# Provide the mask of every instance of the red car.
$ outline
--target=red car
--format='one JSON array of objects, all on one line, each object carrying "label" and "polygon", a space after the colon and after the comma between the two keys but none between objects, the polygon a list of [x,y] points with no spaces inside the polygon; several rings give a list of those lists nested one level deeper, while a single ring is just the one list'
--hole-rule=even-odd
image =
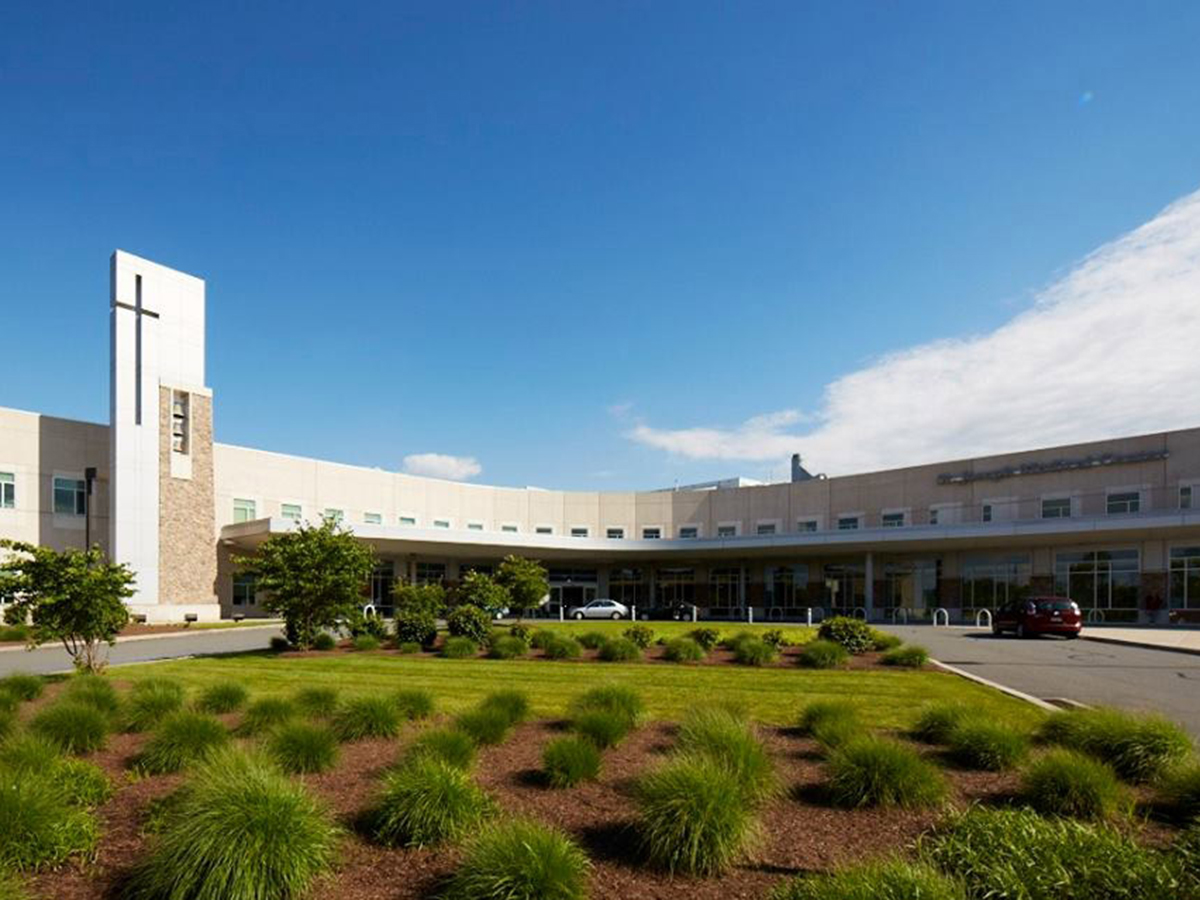
[{"label": "red car", "polygon": [[1019,638],[1043,634],[1052,634],[1074,639],[1079,636],[1082,628],[1082,617],[1078,605],[1068,597],[1042,596],[1011,601],[998,609],[993,619],[992,630],[997,636],[1009,630]]}]

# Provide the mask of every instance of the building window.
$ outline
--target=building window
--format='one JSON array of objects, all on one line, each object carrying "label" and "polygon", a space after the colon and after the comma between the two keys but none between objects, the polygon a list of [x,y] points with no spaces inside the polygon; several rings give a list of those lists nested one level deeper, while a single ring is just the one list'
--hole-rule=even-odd
[{"label": "building window", "polygon": [[756,526],[756,534],[761,536],[772,535],[776,534],[776,525],[773,523],[758,523]]},{"label": "building window", "polygon": [[484,529],[483,523],[479,522],[469,522],[467,526],[467,530],[478,531],[483,531]]},{"label": "building window", "polygon": [[929,525],[937,525],[938,523],[939,512],[938,508],[934,507],[929,509]]},{"label": "building window", "polygon": [[642,528],[642,540],[656,540],[661,538],[661,529],[656,527],[652,528]]},{"label": "building window", "polygon": [[818,523],[816,519],[804,519],[797,522],[797,531],[804,533],[812,533],[818,531]]},{"label": "building window", "polygon": [[553,535],[553,526],[540,525],[535,527],[535,533],[541,535]]},{"label": "building window", "polygon": [[232,597],[232,605],[236,606],[253,605],[255,601],[255,579],[253,575],[247,574],[238,574],[233,576]]},{"label": "building window", "polygon": [[886,513],[882,515],[881,522],[882,527],[903,527],[905,524],[905,515],[902,511],[897,513]]},{"label": "building window", "polygon": [[717,538],[732,538],[737,536],[737,525],[718,525],[717,532]]},{"label": "building window", "polygon": [[297,504],[289,504],[285,503],[281,505],[281,518],[288,519],[299,522],[302,518],[302,507]]},{"label": "building window", "polygon": [[1054,498],[1042,500],[1042,519],[1059,518],[1069,518],[1071,515],[1071,500],[1068,498]]},{"label": "building window", "polygon": [[15,507],[15,478],[14,473],[0,472],[0,508],[11,509]]},{"label": "building window", "polygon": [[440,584],[445,581],[446,575],[446,565],[442,563],[418,562],[415,565],[415,582],[417,585],[436,584]]},{"label": "building window", "polygon": [[518,526],[511,524],[505,524],[501,526],[501,531],[507,533],[518,533]]},{"label": "building window", "polygon": [[740,567],[725,567],[710,569],[710,602],[714,607],[741,607],[741,593],[742,571]]},{"label": "building window", "polygon": [[624,528],[606,528],[606,539],[624,539],[625,533]]},{"label": "building window", "polygon": [[1058,595],[1070,597],[1083,609],[1116,609],[1133,610],[1137,608],[1140,583],[1139,551],[1133,549],[1123,550],[1060,553],[1055,557],[1055,591]]},{"label": "building window", "polygon": [[83,480],[68,478],[54,477],[53,483],[54,514],[83,516],[86,510],[85,485]]},{"label": "building window", "polygon": [[401,526],[414,526],[418,523],[416,517],[412,516],[400,516],[398,520]]},{"label": "building window", "polygon": [[570,530],[570,536],[577,538],[587,538],[589,534],[589,529],[586,527],[572,527]]},{"label": "building window", "polygon": [[697,526],[682,526],[679,530],[679,539],[696,539],[699,535],[699,530]]},{"label": "building window", "polygon": [[983,522],[987,523],[993,521],[993,506],[989,502],[982,505],[981,517]]},{"label": "building window", "polygon": [[333,508],[326,508],[323,514],[323,518],[335,524],[340,524],[344,518],[344,510]]},{"label": "building window", "polygon": [[364,524],[382,525],[382,516],[380,513],[372,512],[366,512],[364,515]]},{"label": "building window", "polygon": [[1140,493],[1135,492],[1124,492],[1107,494],[1107,514],[1112,515],[1118,514],[1137,513],[1140,509]]},{"label": "building window", "polygon": [[859,527],[859,518],[856,516],[848,516],[846,517],[839,517],[837,524],[838,526],[838,530],[857,530]]},{"label": "building window", "polygon": [[1172,548],[1170,552],[1170,608],[1175,609],[1200,609],[1200,546]]},{"label": "building window", "polygon": [[1185,485],[1180,487],[1179,498],[1179,504],[1181,509],[1189,509],[1193,508],[1193,485]]},{"label": "building window", "polygon": [[433,527],[436,528],[449,529],[451,525],[450,521],[447,519],[435,519],[433,522]]},{"label": "building window", "polygon": [[1032,572],[1031,558],[1024,554],[1010,555],[991,555],[965,559],[962,564],[963,609],[986,609],[995,610],[1009,601],[1018,599],[1027,594]]}]

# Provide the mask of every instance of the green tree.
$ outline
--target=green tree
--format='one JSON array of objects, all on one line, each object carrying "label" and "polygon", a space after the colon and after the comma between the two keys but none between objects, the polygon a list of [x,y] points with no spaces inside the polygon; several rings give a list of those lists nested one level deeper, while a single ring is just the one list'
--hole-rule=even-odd
[{"label": "green tree", "polygon": [[0,551],[8,551],[0,567],[0,602],[9,604],[4,617],[11,623],[30,621],[30,648],[52,641],[61,641],[77,670],[100,672],[106,663],[102,646],[115,644],[116,637],[130,619],[124,600],[132,596],[136,576],[126,565],[108,562],[99,548],[60,551],[23,542],[0,540]]},{"label": "green tree", "polygon": [[418,585],[406,583],[397,583],[393,589],[394,604],[397,616],[401,613],[422,613],[435,618],[441,614],[446,604],[445,589],[439,584],[431,584]]},{"label": "green tree", "polygon": [[545,567],[538,561],[509,554],[499,565],[495,581],[506,589],[509,595],[509,604],[516,612],[518,617],[526,610],[540,606],[549,593],[548,573]]},{"label": "green tree", "polygon": [[461,606],[474,606],[492,616],[500,614],[510,606],[511,600],[508,590],[499,584],[489,575],[471,569],[462,577],[456,592],[456,603]]},{"label": "green tree", "polygon": [[284,619],[290,639],[300,648],[308,649],[322,629],[335,628],[363,603],[363,591],[375,566],[374,552],[331,518],[318,525],[303,524],[295,530],[273,536],[263,543],[255,556],[235,556],[232,562],[244,572],[254,576],[257,588],[266,593],[265,608]]}]

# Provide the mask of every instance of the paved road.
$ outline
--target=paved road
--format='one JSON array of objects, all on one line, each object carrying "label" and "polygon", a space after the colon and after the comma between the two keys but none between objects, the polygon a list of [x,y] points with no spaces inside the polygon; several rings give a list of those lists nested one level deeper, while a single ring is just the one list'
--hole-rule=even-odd
[{"label": "paved road", "polygon": [[[111,664],[142,662],[168,658],[263,649],[267,647],[271,636],[283,633],[280,627],[247,627],[239,628],[197,630],[184,636],[150,637],[144,639],[120,641],[108,651]],[[60,645],[47,645],[34,651],[8,650],[0,652],[0,676],[15,671],[46,674],[71,670],[70,658]]]},{"label": "paved road", "polygon": [[988,630],[915,626],[886,626],[886,630],[926,647],[937,660],[1043,699],[1064,697],[1092,705],[1108,705],[1160,712],[1184,725],[1200,739],[1200,656],[1168,651],[1079,640],[1069,641],[1049,637],[1025,640],[993,636]]}]

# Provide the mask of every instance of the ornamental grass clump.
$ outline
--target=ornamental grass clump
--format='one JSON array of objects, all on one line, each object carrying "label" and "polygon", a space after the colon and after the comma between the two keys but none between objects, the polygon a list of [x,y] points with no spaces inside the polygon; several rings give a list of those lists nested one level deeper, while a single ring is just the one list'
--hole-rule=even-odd
[{"label": "ornamental grass clump", "polygon": [[242,708],[248,700],[249,692],[241,683],[234,681],[219,681],[208,686],[203,689],[194,704],[197,710],[212,714],[225,714],[235,712]]},{"label": "ornamental grass clump", "polygon": [[486,825],[466,844],[462,861],[449,881],[444,896],[449,900],[584,900],[588,895],[587,884],[591,866],[585,853],[561,831],[536,822],[524,820],[508,820]]},{"label": "ornamental grass clump", "polygon": [[707,656],[706,651],[694,639],[687,637],[680,637],[668,641],[664,649],[664,658],[670,662],[683,663],[699,662]]},{"label": "ornamental grass clump", "polygon": [[794,879],[775,888],[768,896],[768,900],[965,900],[966,896],[962,882],[928,865],[895,859],[856,866],[825,874],[813,874]]},{"label": "ornamental grass clump", "polygon": [[39,774],[0,769],[0,871],[29,872],[56,867],[72,856],[87,858],[94,854],[98,838],[97,824],[92,814],[71,804],[60,788],[53,783],[51,773]]},{"label": "ornamental grass clump", "polygon": [[740,780],[715,760],[704,756],[684,756],[642,776],[636,784],[635,796],[639,811],[637,829],[642,851],[652,865],[674,875],[713,876],[722,874],[743,856],[758,834],[753,804]]},{"label": "ornamental grass clump", "polygon": [[610,662],[627,662],[642,659],[643,650],[637,644],[625,637],[616,637],[605,642],[599,649],[598,658],[603,661]]},{"label": "ornamental grass clump", "polygon": [[503,635],[494,639],[489,646],[488,657],[492,659],[507,660],[524,657],[528,652],[528,645],[521,638],[510,635]]},{"label": "ornamental grass clump", "polygon": [[685,718],[679,729],[678,746],[682,754],[706,757],[737,779],[746,797],[756,804],[760,804],[778,795],[780,786],[773,761],[749,723],[718,707],[696,709]]},{"label": "ornamental grass clump", "polygon": [[845,665],[849,658],[849,652],[839,644],[830,641],[820,640],[814,640],[803,647],[797,657],[797,663],[802,667],[818,669],[831,669]]},{"label": "ornamental grass clump", "polygon": [[587,709],[575,714],[570,725],[577,735],[593,744],[600,749],[608,749],[622,742],[632,729],[632,724],[628,716],[623,711],[608,709]]},{"label": "ornamental grass clump", "polygon": [[542,758],[543,770],[550,785],[556,788],[564,788],[571,787],[583,781],[594,780],[599,777],[601,766],[601,752],[596,743],[583,737],[563,737],[550,741],[544,748]]},{"label": "ornamental grass clump", "polygon": [[910,733],[916,739],[929,744],[946,744],[954,730],[972,714],[970,709],[961,703],[947,702],[935,702],[926,705],[921,709]]},{"label": "ornamental grass clump", "polygon": [[285,698],[277,697],[264,697],[253,702],[247,707],[238,731],[246,735],[260,735],[298,716],[299,710],[295,704]]},{"label": "ornamental grass clump", "polygon": [[734,659],[739,664],[760,667],[774,662],[779,657],[779,651],[775,646],[757,638],[739,641],[734,650]]},{"label": "ornamental grass clump", "polygon": [[90,674],[72,676],[67,682],[60,699],[67,699],[91,706],[109,716],[115,716],[120,710],[121,700],[113,684],[102,676]]},{"label": "ornamental grass clump", "polygon": [[27,673],[15,672],[0,679],[0,691],[9,693],[25,703],[39,698],[44,691],[45,683],[44,679],[39,676]]},{"label": "ornamental grass clump", "polygon": [[537,629],[530,635],[529,644],[532,649],[545,650],[546,646],[560,636],[555,631],[548,629]]},{"label": "ornamental grass clump", "polygon": [[184,710],[169,714],[152,731],[137,760],[137,767],[144,772],[157,775],[177,772],[208,759],[217,751],[227,746],[231,739],[229,732],[219,720],[207,714]]},{"label": "ornamental grass clump", "polygon": [[110,717],[100,710],[73,698],[68,700],[61,700],[39,711],[30,722],[30,729],[54,744],[64,753],[73,754],[91,753],[105,746],[110,731]]},{"label": "ornamental grass clump", "polygon": [[631,728],[636,726],[644,713],[645,705],[641,697],[634,689],[620,685],[603,685],[589,690],[571,700],[569,710],[572,716],[588,710],[605,710],[618,712],[628,719]]},{"label": "ornamental grass clump", "polygon": [[947,784],[943,773],[911,749],[893,741],[864,735],[848,741],[833,751],[828,762],[827,793],[836,805],[848,808],[873,807],[919,808],[937,805],[947,794]]},{"label": "ornamental grass clump", "polygon": [[312,649],[316,651],[327,652],[336,649],[337,645],[337,640],[333,635],[327,632],[319,632],[312,641]]},{"label": "ornamental grass clump", "polygon": [[1130,801],[1127,793],[1110,767],[1085,754],[1064,748],[1049,751],[1034,761],[1025,772],[1022,779],[1021,798],[1026,805],[1042,814],[1096,820],[1109,819],[1129,809]]},{"label": "ornamental grass clump", "polygon": [[1163,779],[1159,786],[1156,799],[1158,806],[1178,821],[1200,821],[1200,763],[1192,762],[1173,769]]},{"label": "ornamental grass clump", "polygon": [[[15,709],[5,708],[0,703],[0,741],[6,738],[15,731],[19,723],[19,718]],[[7,697],[8,695],[0,694],[0,699]],[[15,698],[11,698],[16,703]]]},{"label": "ornamental grass clump", "polygon": [[381,642],[379,638],[371,634],[361,634],[353,638],[352,642],[352,646],[355,651],[366,652],[378,650],[381,646]]},{"label": "ornamental grass clump", "polygon": [[345,703],[331,716],[334,730],[340,740],[348,742],[371,738],[385,738],[397,736],[403,723],[403,716],[392,698],[385,695],[369,695],[353,698]]},{"label": "ornamental grass clump", "polygon": [[420,642],[412,641],[404,641],[397,644],[397,649],[400,654],[409,655],[420,653],[424,648]]},{"label": "ornamental grass clump", "polygon": [[39,734],[29,731],[15,732],[0,744],[0,768],[21,772],[30,771],[35,773],[46,770],[60,761],[62,752],[58,744]]},{"label": "ornamental grass clump", "polygon": [[507,713],[501,708],[477,707],[459,714],[454,720],[454,727],[468,735],[476,744],[482,746],[500,744],[507,738],[511,730],[512,724]]},{"label": "ornamental grass clump", "polygon": [[338,737],[329,727],[305,722],[293,721],[281,725],[267,738],[266,749],[271,759],[284,771],[291,774],[312,774],[326,771],[336,766],[340,753]]},{"label": "ornamental grass clump", "polygon": [[839,700],[813,701],[802,710],[799,722],[799,731],[815,739],[827,751],[838,747],[852,739],[866,734],[866,730],[859,718],[856,707],[847,701]]},{"label": "ornamental grass clump", "polygon": [[477,643],[472,638],[465,636],[449,636],[444,640],[441,650],[441,657],[449,659],[458,659],[471,658],[478,655],[479,648]]},{"label": "ornamental grass clump", "polygon": [[337,710],[340,700],[340,692],[337,688],[321,686],[311,686],[299,690],[292,696],[292,701],[297,709],[304,715],[311,718],[323,718],[331,716]]},{"label": "ornamental grass clump", "polygon": [[1181,727],[1161,716],[1153,714],[1136,714],[1110,709],[1092,709],[1053,714],[1043,725],[1040,734],[1042,740],[1085,752],[1111,765],[1120,777],[1130,782],[1145,782],[1155,780],[1176,765],[1187,759],[1192,750],[1192,740]]},{"label": "ornamental grass clump", "polygon": [[528,718],[530,711],[528,696],[525,692],[512,689],[506,689],[490,693],[483,698],[479,705],[483,709],[499,710],[505,715],[510,725],[515,725]]},{"label": "ornamental grass clump", "polygon": [[495,804],[466,771],[434,756],[419,755],[388,773],[385,777],[379,798],[368,818],[372,839],[387,846],[421,847],[459,839],[476,829],[483,820],[494,812]]},{"label": "ornamental grass clump", "polygon": [[342,833],[327,810],[302,785],[288,777],[262,756],[227,749],[205,763],[164,813],[161,826],[146,858],[136,866],[121,895],[124,900],[180,900],[184,899],[261,900],[304,896],[317,878],[331,870]]},{"label": "ornamental grass clump", "polygon": [[1029,741],[1026,735],[1002,723],[976,717],[960,723],[950,734],[947,743],[950,756],[960,767],[992,771],[1001,771],[1013,768],[1024,759],[1028,752]]},{"label": "ornamental grass clump", "polygon": [[545,642],[542,648],[544,654],[547,658],[559,660],[579,658],[582,652],[582,646],[575,638],[567,636],[555,636],[550,640]]},{"label": "ornamental grass clump", "polygon": [[456,728],[431,728],[420,733],[409,745],[405,754],[405,760],[424,755],[437,758],[450,765],[463,770],[469,770],[473,767],[477,752],[477,743],[471,735]]},{"label": "ornamental grass clump", "polygon": [[141,732],[153,727],[166,716],[182,708],[184,703],[185,692],[182,686],[177,682],[161,679],[149,679],[135,684],[124,705],[124,730],[128,732]]},{"label": "ornamental grass clump", "polygon": [[95,808],[108,801],[112,797],[114,790],[112,783],[104,771],[94,764],[83,760],[75,759],[62,759],[50,770],[45,773],[52,781],[55,788],[66,801],[74,806],[86,808]]},{"label": "ornamental grass clump", "polygon": [[1022,900],[1180,900],[1191,893],[1181,863],[1175,856],[1142,846],[1135,839],[1106,824],[1088,824],[1065,818],[1045,818],[1030,810],[992,809],[978,806],[954,816],[919,841],[918,853],[933,865],[964,880],[969,898],[1018,898]]},{"label": "ornamental grass clump", "polygon": [[871,629],[872,645],[872,649],[878,652],[885,652],[899,647],[903,642],[899,636],[873,628]]},{"label": "ornamental grass clump", "polygon": [[909,644],[891,649],[881,655],[880,661],[883,665],[906,668],[921,668],[929,662],[929,654],[927,649],[918,645]]},{"label": "ornamental grass clump", "polygon": [[426,689],[418,688],[408,688],[396,691],[392,696],[394,703],[404,717],[409,720],[418,720],[427,718],[433,714],[435,707],[435,701],[432,693]]},{"label": "ornamental grass clump", "polygon": [[92,807],[100,805],[110,797],[113,791],[111,782],[99,767],[87,761],[62,756],[57,746],[39,735],[27,731],[15,734],[0,745],[0,768],[23,777],[41,777],[65,801],[75,806]]},{"label": "ornamental grass clump", "polygon": [[593,650],[598,649],[604,645],[609,639],[608,635],[602,632],[596,631],[591,631],[578,635],[577,639],[584,648]]}]

